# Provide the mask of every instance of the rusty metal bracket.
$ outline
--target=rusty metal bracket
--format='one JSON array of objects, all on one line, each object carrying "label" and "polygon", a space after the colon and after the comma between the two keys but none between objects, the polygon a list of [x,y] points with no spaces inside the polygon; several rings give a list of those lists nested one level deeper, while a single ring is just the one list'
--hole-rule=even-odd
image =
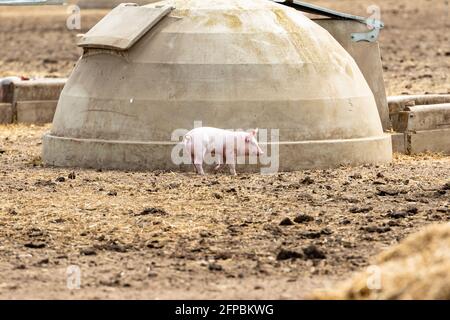
[{"label": "rusty metal bracket", "polygon": [[302,1],[294,0],[269,0],[271,1],[291,7],[303,12],[319,15],[325,16],[331,18],[345,20],[350,20],[358,22],[366,25],[370,31],[366,32],[358,33],[353,33],[351,36],[352,41],[358,42],[361,41],[376,42],[379,36],[380,30],[384,28],[384,23],[380,20],[372,18],[366,18],[359,16],[349,14],[336,11],[318,6],[307,3]]}]

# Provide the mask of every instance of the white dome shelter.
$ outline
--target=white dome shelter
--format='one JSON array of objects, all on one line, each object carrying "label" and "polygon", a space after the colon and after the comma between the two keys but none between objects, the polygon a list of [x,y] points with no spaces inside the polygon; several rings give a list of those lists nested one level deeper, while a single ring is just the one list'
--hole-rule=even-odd
[{"label": "white dome shelter", "polygon": [[176,129],[192,129],[195,121],[201,121],[203,125],[227,129],[254,128],[279,130],[279,142],[270,141],[269,146],[279,146],[279,170],[286,171],[302,169],[389,162],[392,156],[391,138],[383,132],[374,97],[355,61],[329,33],[297,10],[266,0],[174,0],[154,3],[144,6],[125,4],[116,8],[83,37],[79,44],[85,52],[78,62],[61,95],[51,130],[44,138],[43,160],[50,165],[134,170],[181,169],[171,159],[171,152],[176,143],[170,138]]}]

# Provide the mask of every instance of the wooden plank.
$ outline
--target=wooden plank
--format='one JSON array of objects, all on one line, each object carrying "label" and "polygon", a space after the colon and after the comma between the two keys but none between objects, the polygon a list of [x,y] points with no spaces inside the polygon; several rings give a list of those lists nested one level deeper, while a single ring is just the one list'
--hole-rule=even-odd
[{"label": "wooden plank", "polygon": [[22,101],[16,103],[17,121],[18,123],[37,124],[52,123],[53,119],[56,109],[58,101],[54,100],[48,101]]},{"label": "wooden plank", "polygon": [[394,130],[398,132],[420,131],[450,128],[450,103],[445,104],[427,105],[406,107],[405,110],[398,113],[398,118],[395,122]]},{"label": "wooden plank", "polygon": [[0,103],[0,124],[7,124],[12,123],[13,119],[13,114],[12,107],[11,103]]},{"label": "wooden plank", "polygon": [[450,155],[450,129],[441,129],[437,130],[418,131],[413,133],[407,133],[407,144],[408,142],[407,150],[409,154],[414,154],[426,152],[435,152]]}]

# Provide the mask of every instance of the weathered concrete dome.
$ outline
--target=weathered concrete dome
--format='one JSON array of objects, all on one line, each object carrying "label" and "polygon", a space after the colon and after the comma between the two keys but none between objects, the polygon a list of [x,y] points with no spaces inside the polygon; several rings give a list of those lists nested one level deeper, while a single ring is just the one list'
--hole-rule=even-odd
[{"label": "weathered concrete dome", "polygon": [[[373,95],[355,62],[330,34],[301,13],[291,8],[265,0],[177,0],[154,3],[140,8],[161,8],[163,4],[173,6],[173,10],[138,37],[118,41],[113,35],[122,16],[116,13],[111,26],[111,39],[105,39],[109,31],[103,23],[98,38],[84,39],[85,51],[75,68],[62,93],[50,133],[44,137],[44,161],[50,165],[132,169],[173,169],[177,167],[171,160],[171,151],[175,143],[171,139],[172,132],[179,128],[192,129],[195,121],[202,121],[203,125],[222,128],[252,128],[279,129],[279,146],[281,170],[330,167],[339,165],[386,162],[391,160],[391,138],[383,132]],[[139,24],[140,20],[125,22],[129,25]]]}]

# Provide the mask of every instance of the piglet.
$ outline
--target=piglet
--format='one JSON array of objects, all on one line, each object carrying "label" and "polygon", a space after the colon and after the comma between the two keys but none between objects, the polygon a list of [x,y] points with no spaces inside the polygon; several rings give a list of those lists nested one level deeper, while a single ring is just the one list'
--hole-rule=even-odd
[{"label": "piglet", "polygon": [[256,140],[258,129],[252,130],[251,132],[233,131],[209,127],[200,127],[192,130],[184,136],[183,141],[185,151],[189,155],[197,173],[204,176],[203,164],[208,153],[214,158],[217,165],[214,170],[218,170],[223,163],[229,165],[232,176],[236,174],[236,157],[241,156],[259,156],[264,154]]}]

